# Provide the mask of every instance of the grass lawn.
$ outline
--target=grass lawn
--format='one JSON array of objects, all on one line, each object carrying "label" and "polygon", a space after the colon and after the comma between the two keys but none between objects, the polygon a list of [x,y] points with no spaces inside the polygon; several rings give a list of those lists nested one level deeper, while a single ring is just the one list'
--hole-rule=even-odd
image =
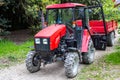
[{"label": "grass lawn", "polygon": [[14,62],[20,62],[24,60],[25,60],[25,58],[29,50],[31,50],[31,48],[29,47],[33,46],[33,41],[31,40],[25,42],[19,45],[17,45],[14,43],[8,40],[0,40],[0,67],[7,66],[9,66],[9,63]]}]

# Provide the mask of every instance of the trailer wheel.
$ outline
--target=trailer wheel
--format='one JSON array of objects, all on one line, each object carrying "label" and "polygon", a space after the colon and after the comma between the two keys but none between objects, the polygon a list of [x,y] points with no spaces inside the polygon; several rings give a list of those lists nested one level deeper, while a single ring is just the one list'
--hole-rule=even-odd
[{"label": "trailer wheel", "polygon": [[114,32],[112,32],[108,35],[108,39],[107,44],[109,46],[113,46],[114,45],[114,41],[115,37]]},{"label": "trailer wheel", "polygon": [[85,64],[90,64],[94,62],[95,52],[95,50],[92,40],[90,40],[88,46],[88,52],[82,53],[82,62]]},{"label": "trailer wheel", "polygon": [[30,51],[27,56],[26,61],[26,66],[28,71],[32,73],[36,72],[40,70],[40,67],[41,63],[39,58],[39,54],[34,51]]},{"label": "trailer wheel", "polygon": [[66,57],[64,65],[65,67],[65,73],[68,78],[72,78],[76,76],[78,72],[79,64],[79,57],[77,52],[69,52]]}]

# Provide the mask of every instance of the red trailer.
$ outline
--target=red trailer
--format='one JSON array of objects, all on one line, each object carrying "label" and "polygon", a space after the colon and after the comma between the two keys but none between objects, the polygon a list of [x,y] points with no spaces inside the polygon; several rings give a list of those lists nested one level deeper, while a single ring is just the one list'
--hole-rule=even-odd
[{"label": "red trailer", "polygon": [[[115,34],[115,30],[116,30],[118,25],[116,21],[114,20],[110,20],[112,21],[107,21],[105,22],[106,26],[107,38],[107,46],[113,46],[114,44]],[[100,35],[103,36],[105,35],[104,24],[102,20],[91,20],[89,23],[90,27],[91,26],[93,32],[92,36],[94,36],[92,37]],[[97,46],[97,45],[96,44],[96,46]]]},{"label": "red trailer", "polygon": [[[115,31],[118,27],[118,23],[114,20],[108,21],[105,22],[106,27],[104,27],[104,21],[102,20],[90,20],[89,23],[91,36],[92,36],[95,48],[100,50],[100,49],[104,50],[107,48],[105,47],[106,45],[109,46],[113,46],[114,44],[115,35]],[[77,26],[80,26],[78,27],[82,26],[82,20],[77,20],[76,22]],[[103,44],[103,43],[105,43],[104,46]],[[103,45],[103,47],[101,47],[102,45]],[[106,33],[105,31],[106,28]],[[107,40],[106,38],[107,35]],[[104,42],[108,42],[106,43]]]},{"label": "red trailer", "polygon": [[[100,34],[105,34],[103,22],[102,20],[91,20],[89,23],[89,24],[91,27],[94,33],[93,35]],[[117,22],[114,20],[110,20],[112,21],[106,21],[106,26],[107,34],[110,34],[111,32],[115,32],[115,31],[117,28]]]}]

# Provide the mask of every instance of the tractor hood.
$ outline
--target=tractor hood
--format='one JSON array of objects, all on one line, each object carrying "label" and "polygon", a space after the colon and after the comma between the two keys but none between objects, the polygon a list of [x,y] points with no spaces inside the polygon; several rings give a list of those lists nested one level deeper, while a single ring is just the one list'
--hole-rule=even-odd
[{"label": "tractor hood", "polygon": [[65,36],[66,32],[66,26],[62,24],[61,25],[57,24],[54,24],[50,26],[45,28],[37,33],[35,36],[35,38],[39,39],[40,43],[39,41],[39,44],[36,45],[36,49],[39,50],[44,51],[48,50],[47,51],[53,50],[57,48],[58,48],[58,46],[60,42],[61,37]]},{"label": "tractor hood", "polygon": [[50,38],[51,37],[59,34],[61,37],[65,35],[66,31],[66,26],[62,24],[63,25],[56,24],[52,24],[54,25],[50,25],[50,26],[45,28],[37,33],[35,36],[35,38]]}]

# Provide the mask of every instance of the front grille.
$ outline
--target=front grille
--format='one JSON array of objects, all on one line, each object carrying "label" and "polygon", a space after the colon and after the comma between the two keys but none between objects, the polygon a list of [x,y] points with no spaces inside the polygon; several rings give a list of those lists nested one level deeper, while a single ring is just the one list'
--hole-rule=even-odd
[{"label": "front grille", "polygon": [[[35,44],[35,50],[38,51],[50,51],[50,39],[48,38],[40,38],[40,44]],[[43,44],[43,39],[47,39],[48,43],[49,44]]]}]

